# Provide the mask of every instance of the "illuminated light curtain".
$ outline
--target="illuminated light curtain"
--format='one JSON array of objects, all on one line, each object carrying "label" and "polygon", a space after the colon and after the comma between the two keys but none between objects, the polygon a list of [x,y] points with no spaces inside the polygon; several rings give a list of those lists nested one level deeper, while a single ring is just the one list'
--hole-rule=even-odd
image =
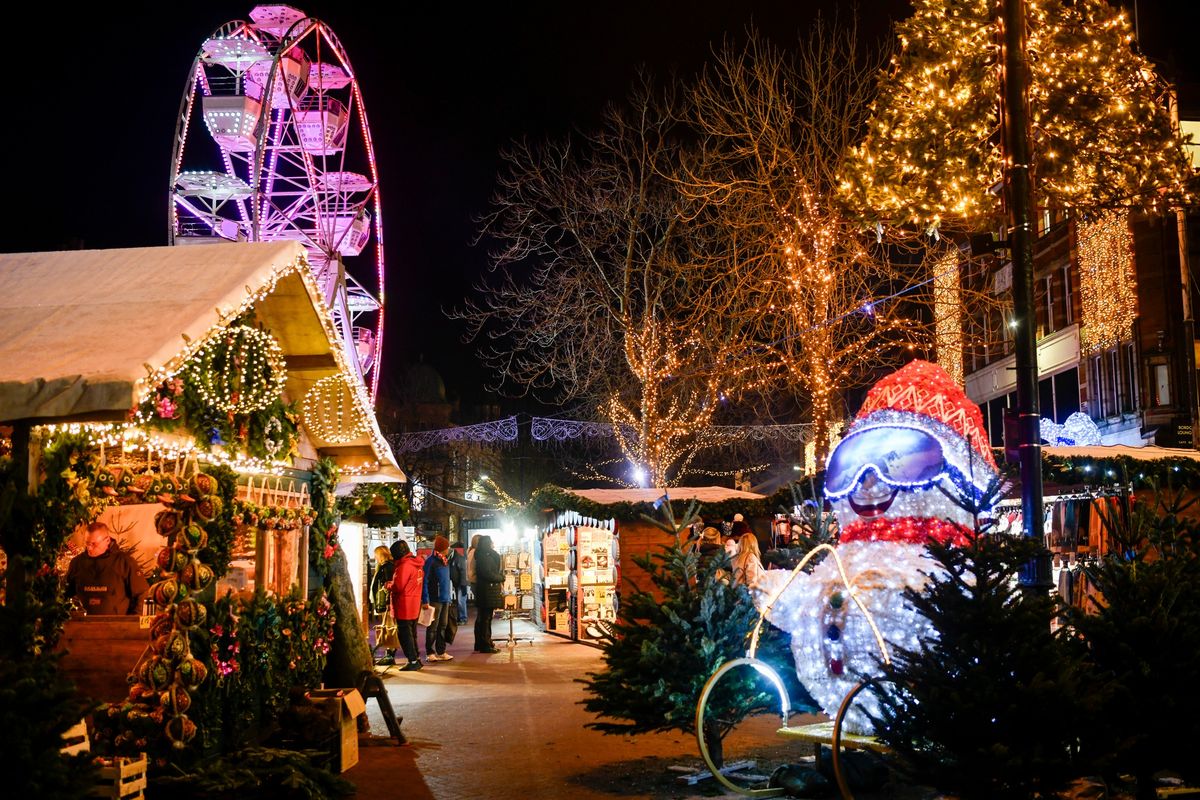
[{"label": "illuminated light curtain", "polygon": [[952,250],[936,262],[933,280],[933,292],[935,331],[935,350],[938,363],[958,386],[964,386],[963,345],[962,303],[958,252]]},{"label": "illuminated light curtain", "polygon": [[1107,211],[1093,222],[1080,224],[1078,228],[1078,256],[1082,310],[1081,346],[1085,354],[1093,355],[1115,347],[1119,341],[1131,339],[1133,321],[1137,314],[1137,290],[1128,210]]}]

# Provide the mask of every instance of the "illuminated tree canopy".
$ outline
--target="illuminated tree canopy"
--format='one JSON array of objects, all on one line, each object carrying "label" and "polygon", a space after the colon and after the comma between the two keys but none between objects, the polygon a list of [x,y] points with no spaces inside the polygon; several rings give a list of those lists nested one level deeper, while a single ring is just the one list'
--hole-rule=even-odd
[{"label": "illuminated tree canopy", "polygon": [[[901,47],[884,74],[867,133],[842,176],[841,191],[871,217],[935,227],[949,218],[986,223],[1000,212],[1000,194],[992,190],[1002,181],[1001,124],[1002,30],[991,0],[914,0],[915,13],[897,27]],[[1181,139],[1173,128],[1161,85],[1148,61],[1133,51],[1134,36],[1127,15],[1102,0],[1028,0],[1028,56],[1031,72],[1029,106],[1034,154],[1033,175],[1038,201],[1060,208],[1150,207],[1181,196],[1188,169]]]}]

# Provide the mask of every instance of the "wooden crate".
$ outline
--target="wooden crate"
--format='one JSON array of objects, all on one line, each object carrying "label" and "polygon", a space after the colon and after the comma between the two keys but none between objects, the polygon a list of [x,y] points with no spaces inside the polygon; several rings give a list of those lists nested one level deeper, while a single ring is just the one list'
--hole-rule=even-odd
[{"label": "wooden crate", "polygon": [[99,774],[93,787],[87,797],[104,798],[111,800],[137,800],[144,797],[144,791],[147,785],[146,774],[148,761],[145,753],[136,758],[127,758],[121,757],[101,760]]}]

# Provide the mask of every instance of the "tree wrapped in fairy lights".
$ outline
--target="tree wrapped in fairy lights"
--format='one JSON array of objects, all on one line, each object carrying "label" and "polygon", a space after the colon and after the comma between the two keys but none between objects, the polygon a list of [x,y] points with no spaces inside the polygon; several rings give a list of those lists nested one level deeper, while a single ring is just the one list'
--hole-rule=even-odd
[{"label": "tree wrapped in fairy lights", "polygon": [[690,124],[704,142],[700,157],[687,162],[681,190],[693,200],[699,224],[709,223],[717,231],[722,267],[742,278],[735,294],[724,298],[725,315],[741,318],[744,337],[755,345],[731,366],[743,389],[768,394],[794,393],[812,426],[816,460],[823,459],[835,441],[839,424],[844,420],[846,392],[871,382],[880,368],[899,364],[932,343],[932,329],[916,310],[919,303],[930,301],[922,250],[890,230],[887,238],[866,232],[838,196],[838,174],[869,113],[877,64],[862,60],[854,28],[835,28],[819,20],[809,37],[792,50],[777,48],[753,31],[744,47],[725,46],[692,87],[689,96]]},{"label": "tree wrapped in fairy lights", "polygon": [[[934,229],[952,218],[980,228],[999,214],[1001,197],[991,190],[1002,181],[1002,30],[996,3],[991,0],[914,0],[915,13],[896,27],[901,47],[884,74],[867,132],[842,174],[841,191],[871,218]],[[1149,62],[1133,50],[1134,35],[1127,14],[1102,0],[1030,0],[1026,5],[1030,75],[1029,111],[1033,151],[1032,177],[1039,203],[1058,208],[1155,207],[1185,195],[1184,182],[1190,173],[1180,138],[1172,124],[1160,82]]]}]

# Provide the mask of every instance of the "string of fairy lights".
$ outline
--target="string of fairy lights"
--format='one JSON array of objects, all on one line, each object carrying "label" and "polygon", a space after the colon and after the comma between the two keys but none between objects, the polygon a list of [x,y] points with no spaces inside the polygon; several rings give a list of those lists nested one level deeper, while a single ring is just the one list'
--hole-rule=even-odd
[{"label": "string of fairy lights", "polygon": [[[205,449],[191,437],[153,430],[143,404],[163,383],[198,376],[193,384],[203,402],[225,413],[240,414],[266,407],[283,392],[287,379],[286,362],[277,340],[268,333],[238,321],[274,293],[280,280],[294,275],[302,282],[329,342],[341,341],[336,327],[302,249],[295,259],[274,266],[255,288],[246,287],[246,296],[233,306],[217,307],[217,319],[199,340],[182,335],[184,346],[160,368],[147,367],[147,375],[134,384],[134,410],[127,423],[74,423],[38,426],[39,436],[52,436],[62,432],[85,435],[93,446],[143,451],[147,457],[168,461],[194,459],[201,463],[227,466],[241,473],[281,475],[292,466],[286,458],[256,458],[216,443]],[[374,473],[382,466],[377,455],[391,452],[375,421],[371,402],[361,381],[347,381],[343,376],[355,374],[341,346],[330,347],[336,373],[315,383],[301,402],[309,411],[304,422],[318,439],[333,445],[368,438],[377,457],[360,463],[339,465],[340,472],[347,477]],[[219,350],[228,357],[216,359]]]},{"label": "string of fairy lights", "polygon": [[[1001,40],[1000,19],[991,0],[917,0],[913,15],[896,26],[901,48],[884,77],[866,138],[854,153],[840,186],[843,197],[881,217],[936,227],[944,219],[982,220],[998,217],[1001,199],[991,190],[1003,177],[1001,148],[987,145],[999,136],[1002,114],[1000,89],[1004,59],[996,56]],[[1139,197],[1148,207],[1188,198],[1184,185],[1190,173],[1180,138],[1160,97],[1162,88],[1150,63],[1133,49],[1134,34],[1127,13],[1101,0],[1043,0],[1028,3],[1028,44],[1030,72],[1029,106],[1035,153],[1033,168],[1036,191],[1046,204],[1061,209],[1110,207],[1117,198]]]},{"label": "string of fairy lights", "polygon": [[1136,274],[1133,259],[1133,241],[1126,209],[1105,212],[1093,222],[1081,222],[1077,249],[1082,307],[1081,350],[1090,355],[1113,348],[1122,340],[1129,340],[1137,312]]}]

